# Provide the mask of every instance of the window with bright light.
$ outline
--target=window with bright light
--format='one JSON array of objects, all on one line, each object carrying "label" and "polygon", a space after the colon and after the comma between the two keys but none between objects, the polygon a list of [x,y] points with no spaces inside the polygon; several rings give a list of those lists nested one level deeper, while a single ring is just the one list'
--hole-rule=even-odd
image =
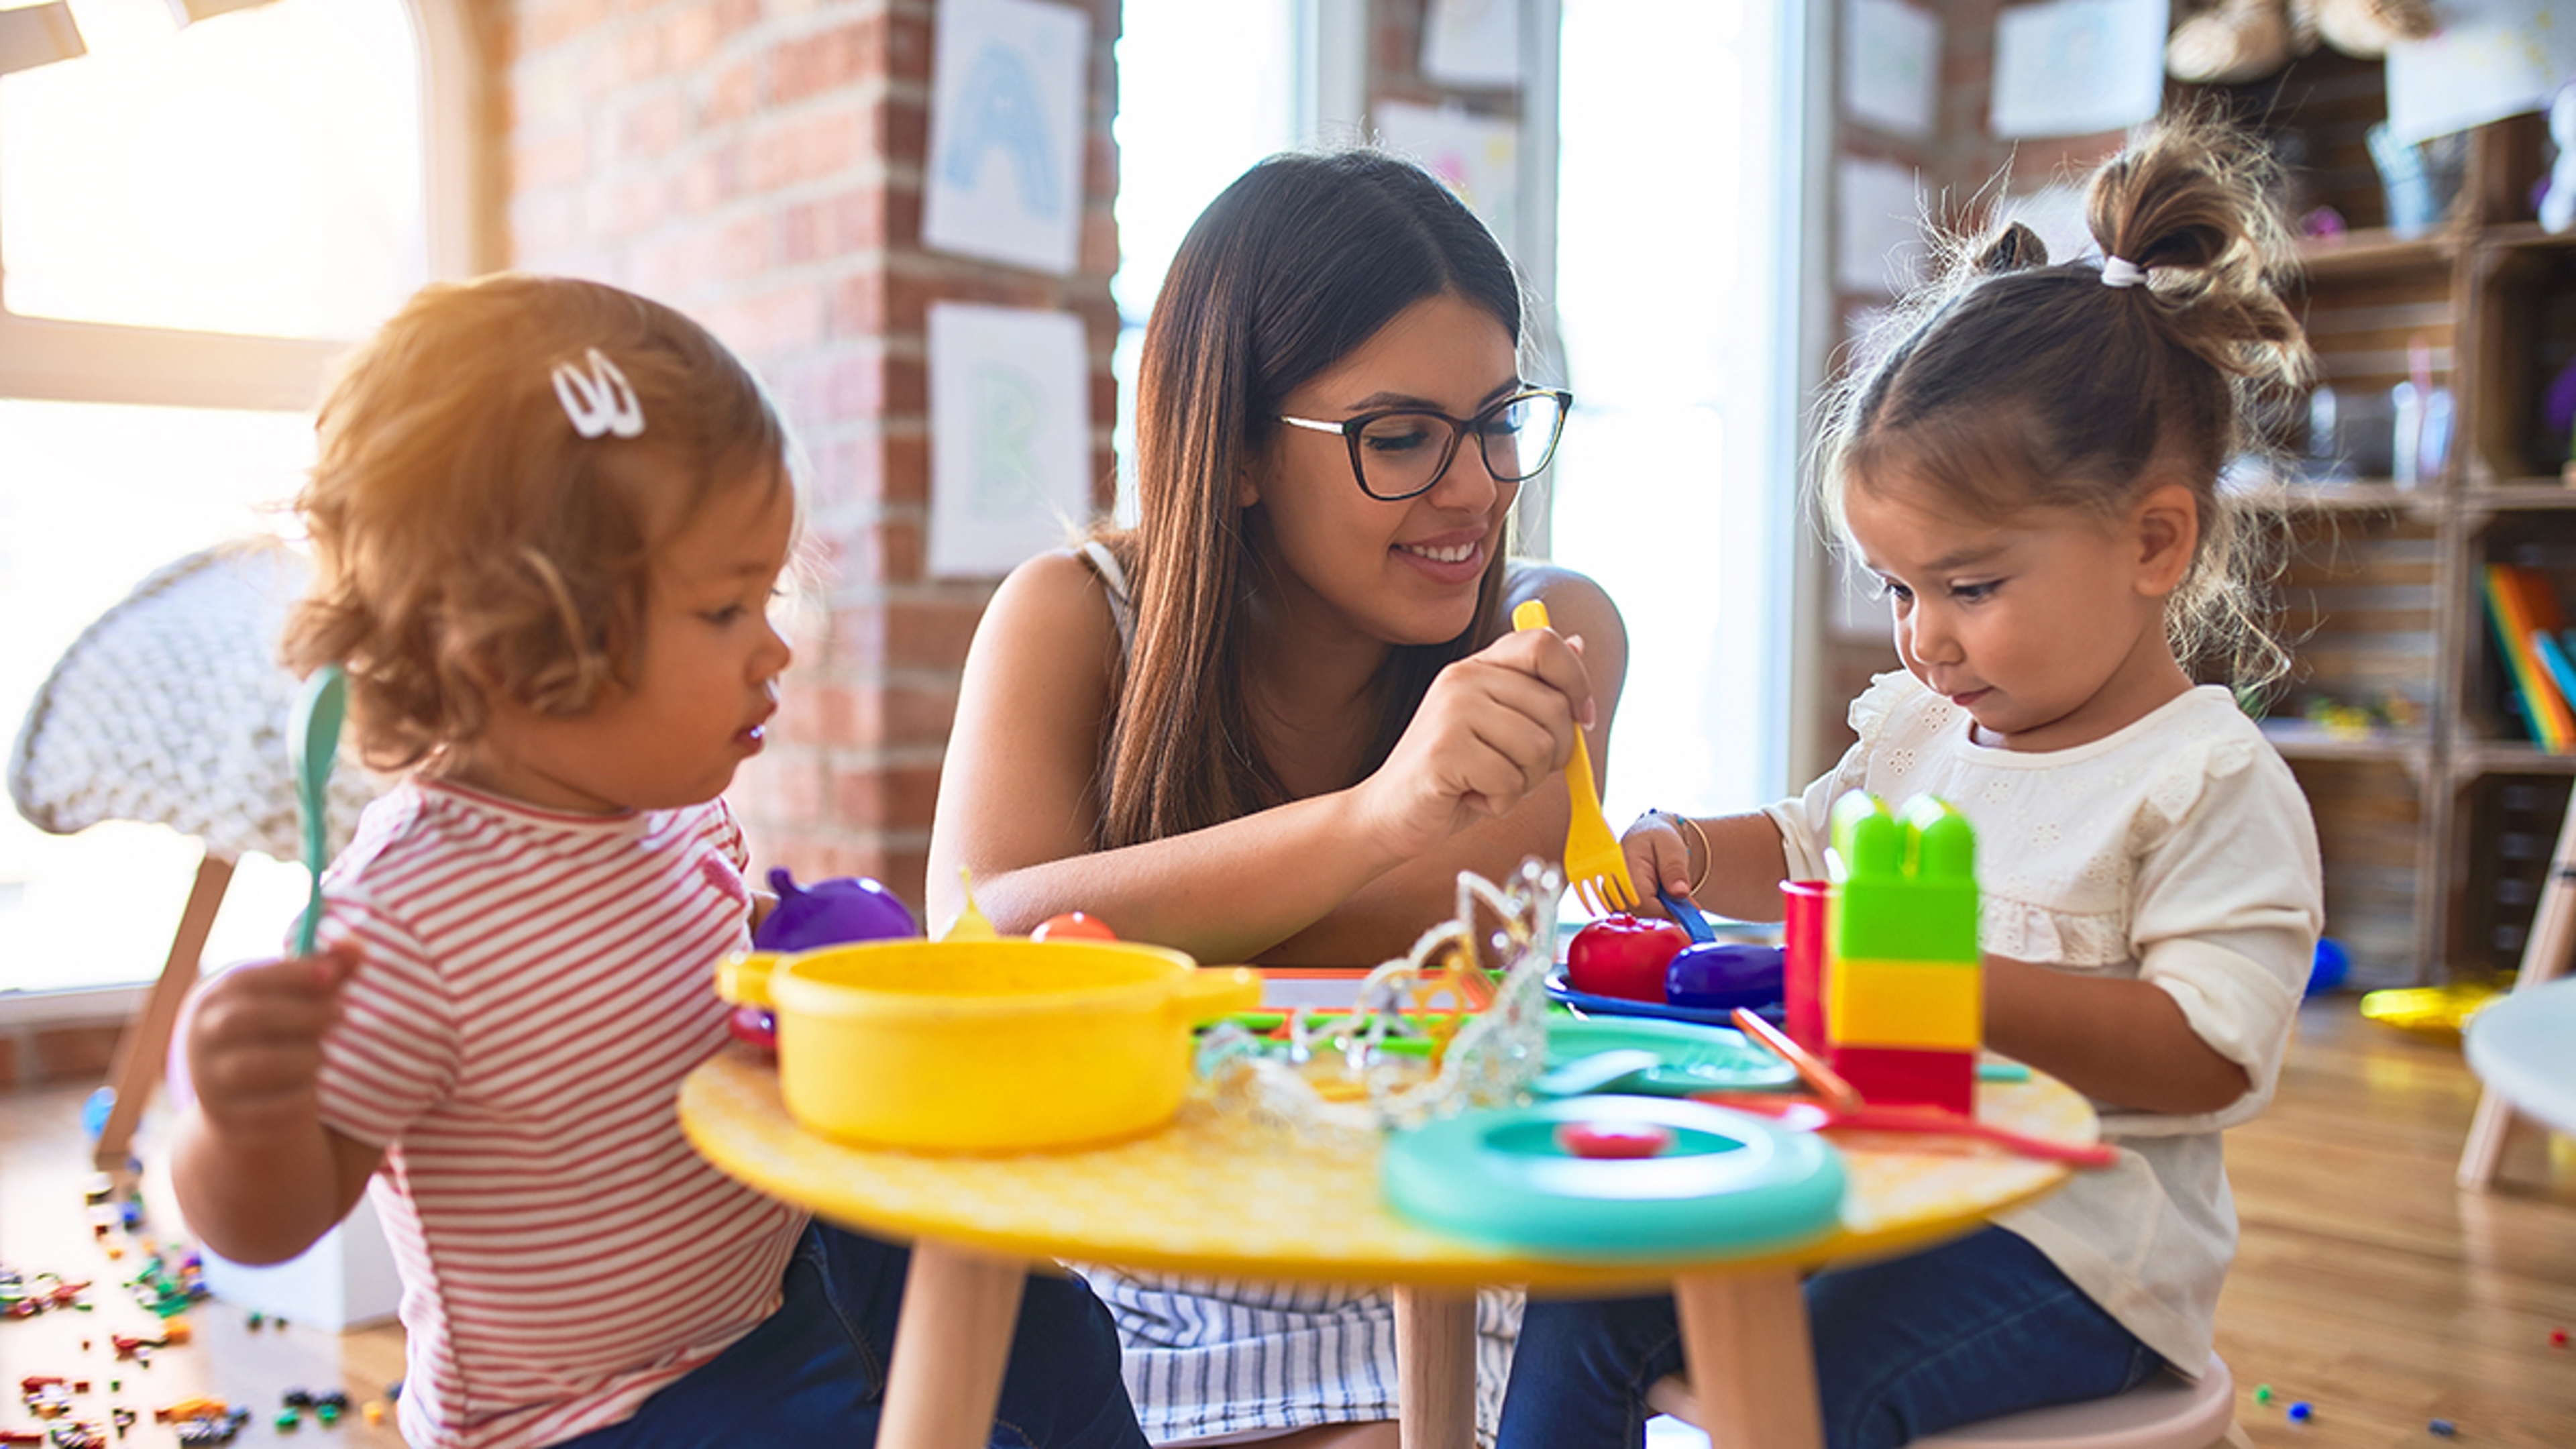
[{"label": "window with bright light", "polygon": [[1705,813],[1753,808],[1780,795],[1786,782],[1788,599],[1796,513],[1796,458],[1783,421],[1792,409],[1794,292],[1783,208],[1796,148],[1779,77],[1789,70],[1779,7],[1752,0],[1563,0],[1556,294],[1553,301],[1576,403],[1553,469],[1552,558],[1599,581],[1621,608],[1631,646],[1606,793],[1608,818],[1622,824],[1651,806]]},{"label": "window with bright light", "polygon": [[285,0],[176,29],[166,0],[73,0],[89,55],[7,77],[0,86],[0,303],[17,315],[220,332],[357,339],[426,278],[423,123],[417,50],[401,0]]},{"label": "window with bright light", "polygon": [[[223,539],[281,531],[312,454],[312,405],[326,356],[369,331],[431,275],[423,51],[409,0],[277,0],[179,28],[167,0],[70,0],[88,54],[0,77],[0,618],[0,718],[13,733],[57,659],[91,621],[156,568]],[[148,822],[104,824],[72,838],[45,835],[10,811],[0,812],[0,994],[149,980],[160,968],[195,872],[196,843]],[[300,864],[241,861],[206,953],[210,962],[275,950],[305,894]],[[295,400],[254,408],[247,395]]]},{"label": "window with bright light", "polygon": [[1113,362],[1120,400],[1114,442],[1120,464],[1119,517],[1133,521],[1134,384],[1144,327],[1174,252],[1199,213],[1251,164],[1296,144],[1297,8],[1294,0],[1125,0],[1117,52],[1119,112],[1113,124],[1119,151],[1119,193],[1115,204],[1122,259],[1111,284],[1122,320]]}]

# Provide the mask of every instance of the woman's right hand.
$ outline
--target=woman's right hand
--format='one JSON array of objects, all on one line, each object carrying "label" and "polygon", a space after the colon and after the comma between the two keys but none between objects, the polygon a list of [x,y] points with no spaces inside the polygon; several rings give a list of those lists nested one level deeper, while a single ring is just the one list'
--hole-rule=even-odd
[{"label": "woman's right hand", "polygon": [[1443,668],[1385,763],[1354,789],[1366,832],[1397,860],[1409,860],[1482,820],[1506,814],[1559,771],[1570,757],[1578,730],[1596,714],[1579,644],[1547,628],[1509,633],[1477,653]]},{"label": "woman's right hand", "polygon": [[322,1038],[337,1016],[339,988],[359,963],[353,950],[343,944],[314,957],[257,961],[231,968],[206,983],[189,1009],[185,1036],[188,1071],[200,1113],[214,1130],[229,1135],[256,1136],[302,1129],[318,1121],[317,1081],[322,1062]]}]

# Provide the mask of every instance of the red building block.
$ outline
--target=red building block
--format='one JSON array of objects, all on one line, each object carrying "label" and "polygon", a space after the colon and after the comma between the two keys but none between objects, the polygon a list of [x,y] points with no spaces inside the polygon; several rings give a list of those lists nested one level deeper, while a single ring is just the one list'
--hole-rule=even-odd
[{"label": "red building block", "polygon": [[1974,1112],[1975,1053],[1963,1051],[1843,1046],[1832,1052],[1831,1065],[1873,1106],[1931,1105],[1969,1116]]}]

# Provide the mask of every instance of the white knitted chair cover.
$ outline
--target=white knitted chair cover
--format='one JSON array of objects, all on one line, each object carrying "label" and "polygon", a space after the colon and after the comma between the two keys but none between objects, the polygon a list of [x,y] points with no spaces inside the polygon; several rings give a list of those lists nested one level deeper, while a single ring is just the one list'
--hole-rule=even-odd
[{"label": "white knitted chair cover", "polygon": [[[157,823],[201,839],[210,855],[233,861],[252,850],[293,863],[301,850],[287,722],[299,684],[276,657],[286,611],[304,587],[310,567],[304,558],[275,541],[252,539],[189,555],[153,573],[83,631],[36,693],[9,755],[8,787],[20,814],[46,832],[69,835],[108,819]],[[344,757],[329,792],[329,838],[334,852],[350,838],[358,813],[382,785]]]}]

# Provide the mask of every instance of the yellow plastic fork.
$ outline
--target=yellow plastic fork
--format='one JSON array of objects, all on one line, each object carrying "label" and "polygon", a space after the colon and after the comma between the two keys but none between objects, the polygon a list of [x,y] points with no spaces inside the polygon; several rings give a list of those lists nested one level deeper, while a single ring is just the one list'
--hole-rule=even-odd
[{"label": "yellow plastic fork", "polygon": [[[1635,909],[1641,899],[1628,873],[1622,848],[1604,819],[1584,737],[1578,728],[1565,774],[1571,809],[1562,867],[1568,884],[1596,916]],[[1528,600],[1515,607],[1512,618],[1516,630],[1542,629],[1551,626],[1544,602]]]}]

